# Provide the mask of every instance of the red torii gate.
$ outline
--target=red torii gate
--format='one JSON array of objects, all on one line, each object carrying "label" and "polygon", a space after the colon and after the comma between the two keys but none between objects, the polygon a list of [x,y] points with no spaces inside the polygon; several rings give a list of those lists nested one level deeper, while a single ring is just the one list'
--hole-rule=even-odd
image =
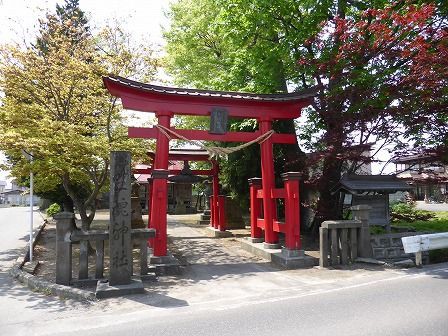
[{"label": "red torii gate", "polygon": [[[309,105],[314,93],[258,94],[187,89],[164,87],[142,83],[116,76],[103,77],[104,83],[111,94],[120,98],[125,109],[155,113],[160,126],[190,140],[200,140],[226,142],[249,142],[272,130],[272,121],[282,119],[293,119],[299,117],[302,108]],[[265,247],[277,247],[278,239],[278,232],[287,232],[287,249],[299,249],[300,245],[298,209],[286,212],[287,229],[280,229],[275,210],[275,199],[289,197],[291,201],[295,199],[298,207],[298,182],[292,191],[288,189],[274,189],[273,143],[292,144],[296,143],[296,136],[292,134],[274,134],[260,144],[261,150],[261,165],[262,177],[260,187],[254,189],[255,198],[262,198],[263,219],[257,218],[259,210],[251,209],[252,238],[261,238],[261,229],[264,229]],[[156,231],[153,247],[153,255],[162,257],[167,255],[167,220],[166,216],[169,139],[159,128],[150,128],[129,127],[128,136],[134,138],[151,138],[157,140],[153,168],[153,190],[150,224]],[[255,118],[259,124],[259,130],[255,132],[226,132],[222,134],[214,134],[201,130],[184,130],[171,128],[170,121],[174,115],[210,116],[215,109],[225,110],[229,118]],[[285,180],[294,180],[293,175],[288,175]],[[258,203],[252,198],[251,204]]]}]

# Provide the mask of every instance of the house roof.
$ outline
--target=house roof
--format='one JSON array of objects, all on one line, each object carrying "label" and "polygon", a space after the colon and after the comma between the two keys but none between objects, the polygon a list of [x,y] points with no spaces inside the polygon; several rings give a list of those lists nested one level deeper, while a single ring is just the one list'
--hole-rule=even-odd
[{"label": "house roof", "polygon": [[3,194],[6,195],[20,194],[24,194],[28,192],[22,190],[16,189],[12,190],[5,190]]},{"label": "house roof", "polygon": [[396,156],[390,161],[393,163],[398,164],[403,163],[401,164],[408,163],[431,162],[437,161],[437,154],[433,152],[427,152],[423,153],[412,154],[406,155]]},{"label": "house roof", "polygon": [[403,191],[412,190],[412,186],[408,185],[405,181],[401,180],[394,175],[359,175],[352,174],[348,175],[344,175],[336,186],[332,191],[334,192],[340,191],[352,194],[359,194],[367,192],[372,192],[384,194],[389,193],[394,193],[398,191]]}]

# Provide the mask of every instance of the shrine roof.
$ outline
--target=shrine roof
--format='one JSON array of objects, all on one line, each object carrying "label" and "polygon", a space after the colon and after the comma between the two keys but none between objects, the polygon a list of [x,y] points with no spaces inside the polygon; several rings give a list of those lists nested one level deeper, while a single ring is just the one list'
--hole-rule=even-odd
[{"label": "shrine roof", "polygon": [[105,82],[110,81],[141,91],[150,92],[175,96],[209,97],[212,98],[222,98],[242,100],[248,100],[278,102],[292,101],[301,100],[315,96],[315,91],[311,89],[305,91],[292,93],[280,94],[261,94],[241,92],[192,89],[161,86],[139,82],[118,76],[103,77]]},{"label": "shrine roof", "polygon": [[404,191],[411,190],[413,187],[408,184],[394,175],[359,175],[352,174],[348,175],[344,175],[335,188],[333,188],[332,192],[341,191],[352,194],[358,194],[367,192],[384,193],[394,193],[398,191]]}]

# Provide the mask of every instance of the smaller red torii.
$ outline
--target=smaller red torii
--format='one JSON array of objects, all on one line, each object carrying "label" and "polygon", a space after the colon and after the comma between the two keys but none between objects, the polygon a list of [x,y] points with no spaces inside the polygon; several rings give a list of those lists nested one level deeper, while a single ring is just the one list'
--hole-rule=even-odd
[{"label": "smaller red torii", "polygon": [[[212,196],[210,204],[211,209],[211,226],[221,231],[225,231],[226,227],[224,209],[224,200],[219,197],[219,165],[217,161],[210,158],[208,153],[202,150],[188,149],[169,150],[168,160],[173,161],[196,161],[209,162],[213,165],[211,169],[195,170],[191,170],[194,175],[205,176],[212,176]],[[148,179],[148,209],[151,209],[153,190],[152,179]],[[133,174],[145,174],[149,175],[153,173],[154,167],[139,169],[133,169]],[[178,169],[169,169],[168,171],[170,175],[177,175],[182,171]],[[155,152],[148,152],[148,156],[154,160],[155,156]],[[150,228],[152,223],[148,223]]]}]

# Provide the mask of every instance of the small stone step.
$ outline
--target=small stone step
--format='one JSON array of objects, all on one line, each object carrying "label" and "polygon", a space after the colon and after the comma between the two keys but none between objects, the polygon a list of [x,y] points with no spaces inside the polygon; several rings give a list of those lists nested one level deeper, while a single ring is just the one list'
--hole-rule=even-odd
[{"label": "small stone step", "polygon": [[210,220],[211,216],[212,215],[201,215],[201,220]]},{"label": "small stone step", "polygon": [[32,274],[34,275],[38,266],[40,265],[40,262],[38,261],[34,261],[30,262],[28,261],[23,265],[22,270],[30,274]]},{"label": "small stone step", "polygon": [[203,214],[207,216],[210,216],[211,214],[211,210],[204,210]]},{"label": "small stone step", "polygon": [[210,219],[208,220],[199,220],[198,223],[200,225],[210,225]]}]

